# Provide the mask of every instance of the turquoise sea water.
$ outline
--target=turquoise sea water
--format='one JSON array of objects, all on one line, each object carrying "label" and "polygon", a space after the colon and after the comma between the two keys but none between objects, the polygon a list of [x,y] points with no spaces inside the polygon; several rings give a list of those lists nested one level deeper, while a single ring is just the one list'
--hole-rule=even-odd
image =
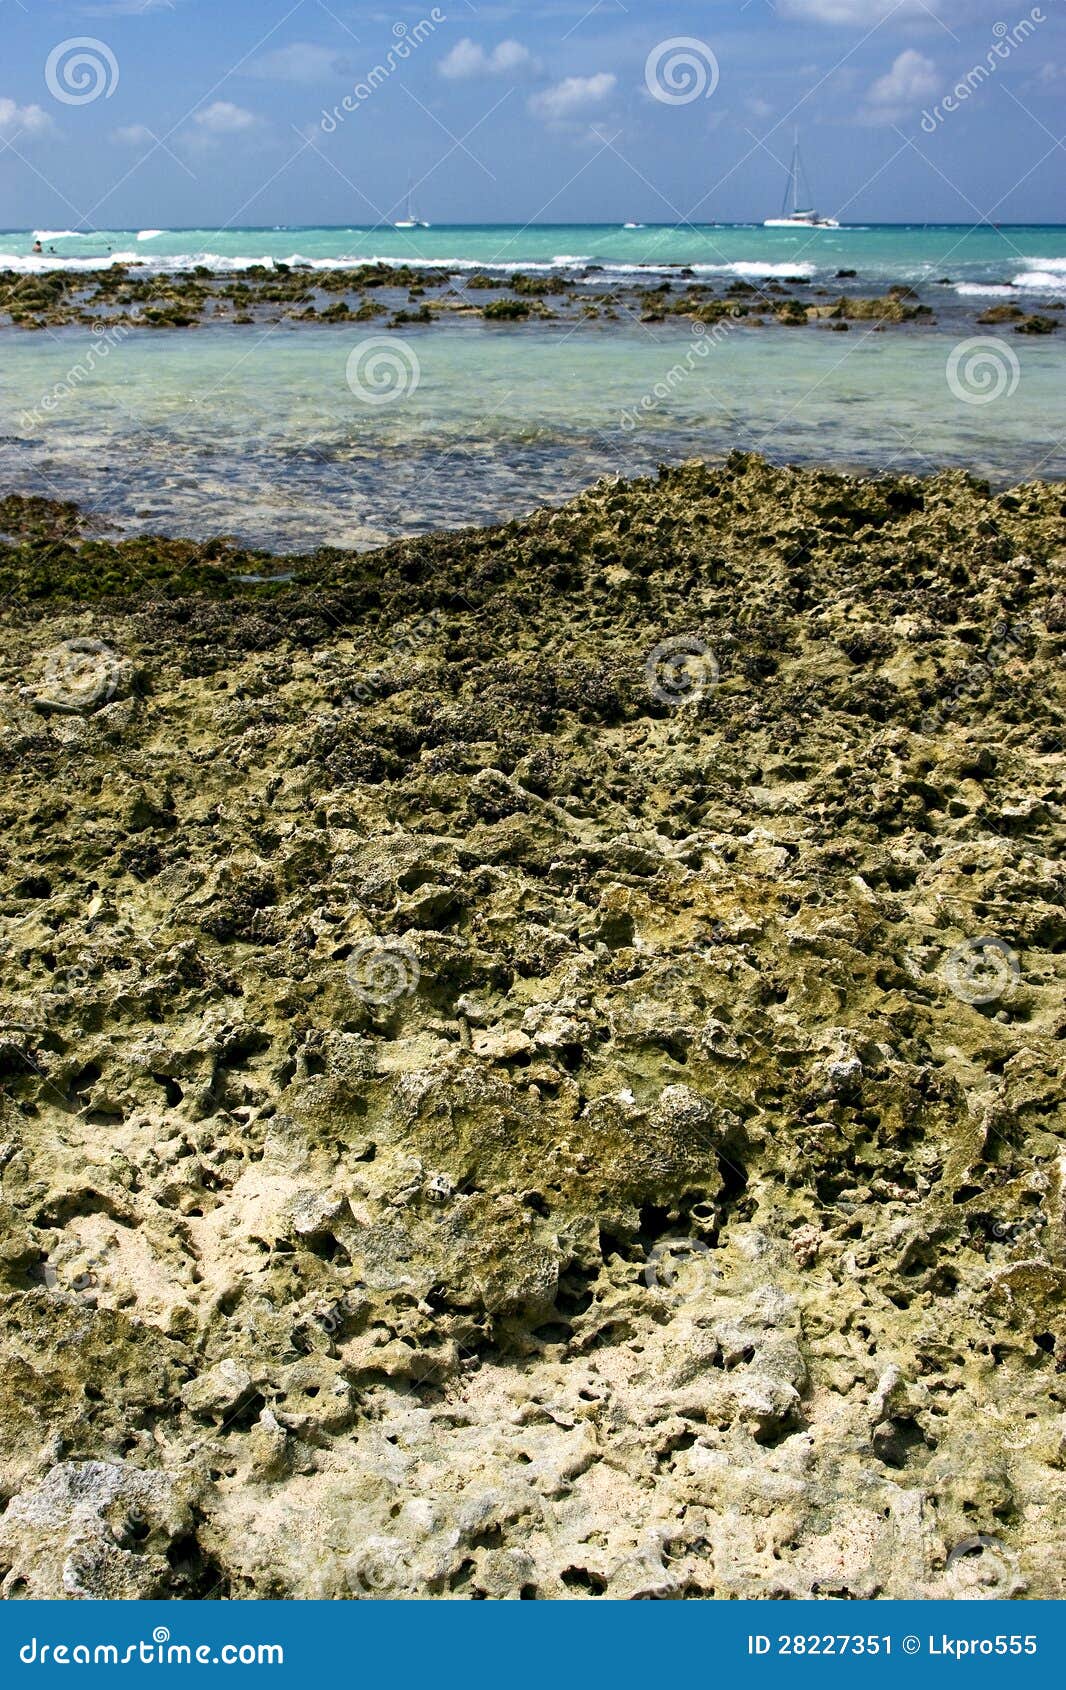
[{"label": "turquoise sea water", "polygon": [[[736,324],[709,345],[687,321],[646,324],[634,319],[494,325],[468,316],[389,332],[378,324],[211,326],[170,334],[133,329],[105,353],[84,327],[33,333],[0,328],[0,487],[76,499],[126,530],[236,536],[277,551],[324,542],[357,547],[439,526],[503,519],[568,496],[602,475],[646,473],[685,457],[719,458],[738,446],[776,459],[880,472],[965,467],[1002,484],[1037,476],[1066,477],[1066,326],[1043,338],[977,324],[977,314],[1002,298],[1048,313],[1066,292],[1066,230],[877,229],[806,233],[752,229],[567,229],[382,231],[195,231],[138,241],[156,266],[303,256],[311,261],[410,256],[468,266],[556,263],[580,279],[582,261],[610,264],[723,263],[722,278],[810,273],[814,290],[841,268],[860,270],[855,289],[869,293],[906,279],[936,310],[936,327],[877,328],[856,322],[849,333]],[[349,381],[350,361],[370,339],[411,372],[384,405]],[[55,235],[50,243],[83,253],[90,240]]]},{"label": "turquoise sea water", "polygon": [[[712,275],[831,274],[838,268],[853,268],[872,279],[920,284],[949,274],[960,287],[1012,284],[1034,295],[1066,287],[1066,226],[871,225],[808,231],[766,229],[759,225],[649,226],[629,231],[617,225],[537,225],[527,227],[466,225],[403,231],[390,226],[160,230],[20,231],[0,234],[0,265],[29,270],[58,262],[91,266],[108,261],[137,262],[153,268],[177,268],[199,262],[215,268],[238,267],[251,262],[357,263],[374,259],[469,266],[557,265],[596,263],[625,271],[637,266],[692,265]],[[39,260],[30,252],[36,234],[47,250]]]}]

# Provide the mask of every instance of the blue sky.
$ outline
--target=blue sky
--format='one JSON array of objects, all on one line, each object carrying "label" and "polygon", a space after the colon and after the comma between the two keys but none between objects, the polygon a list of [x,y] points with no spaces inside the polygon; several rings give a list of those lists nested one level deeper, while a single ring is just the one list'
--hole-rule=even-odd
[{"label": "blue sky", "polygon": [[[803,0],[553,0],[521,5],[495,0],[381,5],[350,0],[0,0],[0,226],[101,227],[371,222],[396,216],[410,174],[417,184],[417,209],[434,222],[732,220],[776,213],[796,123],[819,207],[846,220],[1066,221],[1062,136],[1066,89],[1065,0]],[[946,113],[940,103],[969,74],[967,93]]]}]

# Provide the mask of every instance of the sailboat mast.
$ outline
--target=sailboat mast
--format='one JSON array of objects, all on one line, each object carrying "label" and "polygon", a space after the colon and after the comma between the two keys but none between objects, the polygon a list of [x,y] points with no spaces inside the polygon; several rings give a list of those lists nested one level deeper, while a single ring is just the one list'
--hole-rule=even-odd
[{"label": "sailboat mast", "polygon": [[836,219],[821,216],[816,212],[800,151],[798,127],[794,133],[793,149],[787,177],[784,198],[780,217],[766,220],[764,227],[799,227],[836,229],[840,226]]},{"label": "sailboat mast", "polygon": [[782,216],[794,215],[799,206],[799,175],[800,167],[798,129],[794,133],[794,143],[782,207]]}]

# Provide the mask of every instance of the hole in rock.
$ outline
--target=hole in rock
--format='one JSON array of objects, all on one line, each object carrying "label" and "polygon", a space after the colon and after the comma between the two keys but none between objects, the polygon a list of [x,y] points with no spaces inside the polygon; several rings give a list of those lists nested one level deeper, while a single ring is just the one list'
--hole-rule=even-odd
[{"label": "hole in rock", "polygon": [[607,1581],[599,1575],[586,1568],[578,1567],[571,1567],[563,1571],[561,1575],[562,1582],[570,1589],[581,1589],[592,1595],[600,1593],[607,1588]]}]

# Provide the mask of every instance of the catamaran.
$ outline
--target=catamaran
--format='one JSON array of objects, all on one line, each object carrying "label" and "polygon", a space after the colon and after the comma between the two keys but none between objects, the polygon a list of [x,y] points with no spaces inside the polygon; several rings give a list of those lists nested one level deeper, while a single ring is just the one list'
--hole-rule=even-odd
[{"label": "catamaran", "polygon": [[800,153],[798,129],[795,134],[792,158],[780,217],[765,220],[764,227],[773,228],[819,228],[836,229],[841,227],[837,219],[821,216],[816,210],[802,207],[800,202],[801,190],[808,203],[810,197]]},{"label": "catamaran", "polygon": [[396,221],[393,226],[398,229],[421,229],[430,228],[429,224],[416,216],[413,209],[412,186],[409,182],[406,203],[406,214],[404,218]]}]

